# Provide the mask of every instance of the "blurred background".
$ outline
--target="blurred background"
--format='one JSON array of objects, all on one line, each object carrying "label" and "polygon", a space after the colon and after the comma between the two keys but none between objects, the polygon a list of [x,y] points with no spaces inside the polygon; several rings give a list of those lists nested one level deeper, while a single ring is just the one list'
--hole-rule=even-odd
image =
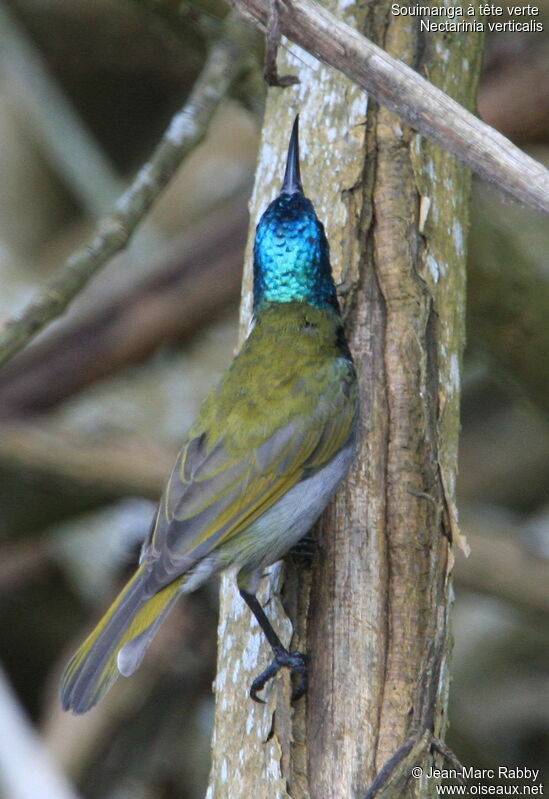
[{"label": "blurred background", "polygon": [[[263,97],[260,79],[222,103],[204,143],[189,157],[126,252],[109,263],[64,316],[0,372],[0,798],[17,799],[13,777],[37,764],[43,744],[68,781],[59,790],[88,799],[195,799],[203,797],[208,773],[216,635],[216,584],[192,595],[172,613],[135,678],[117,683],[108,699],[84,718],[62,714],[58,706],[57,685],[66,660],[105,609],[132,567],[178,444],[204,396],[232,357],[236,342],[240,278]],[[545,218],[500,198],[484,185],[474,184],[468,263],[468,341],[464,367],[459,489],[460,520],[473,552],[468,560],[457,552],[454,626],[455,648],[448,742],[465,765],[491,769],[500,765],[547,769],[549,762],[549,579],[549,437],[549,234]],[[0,317],[9,317],[87,236],[150,152],[197,77],[221,9],[213,0],[200,6],[129,0],[15,0],[0,5]],[[549,14],[545,5],[539,8],[546,32],[498,34],[488,37],[479,100],[480,116],[542,162],[549,162]]]}]

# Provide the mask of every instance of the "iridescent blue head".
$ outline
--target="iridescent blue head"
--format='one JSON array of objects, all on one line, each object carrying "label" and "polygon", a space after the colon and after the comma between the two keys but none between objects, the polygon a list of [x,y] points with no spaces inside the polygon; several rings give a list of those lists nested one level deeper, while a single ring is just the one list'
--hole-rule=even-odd
[{"label": "iridescent blue head", "polygon": [[262,216],[256,230],[254,249],[254,311],[259,311],[267,305],[297,301],[320,307],[338,307],[336,293],[331,272],[328,244],[323,225],[318,219],[311,202],[304,196],[300,177],[298,131],[298,117],[296,117],[291,135],[287,158],[286,169],[280,195],[270,204]]}]

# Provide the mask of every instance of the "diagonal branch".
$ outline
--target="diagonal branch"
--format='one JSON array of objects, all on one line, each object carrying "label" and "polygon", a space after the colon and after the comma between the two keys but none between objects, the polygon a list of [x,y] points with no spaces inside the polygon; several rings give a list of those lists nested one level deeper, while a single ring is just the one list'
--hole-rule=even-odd
[{"label": "diagonal branch", "polygon": [[255,34],[250,26],[243,24],[234,12],[225,19],[220,38],[211,46],[205,65],[182,110],[175,115],[150,160],[142,168],[131,185],[116,202],[113,212],[101,220],[90,240],[75,252],[63,267],[21,312],[7,321],[0,333],[0,365],[25,346],[49,322],[60,315],[99,269],[111,258],[126,246],[133,232],[161,192],[169,182],[184,158],[204,137],[209,123],[220,101],[226,94],[247,56]]},{"label": "diagonal branch", "polygon": [[241,194],[214,211],[204,214],[202,220],[175,238],[151,262],[151,269],[145,277],[137,278],[122,291],[114,291],[108,299],[103,296],[76,318],[64,320],[32,346],[20,353],[0,370],[0,419],[26,416],[41,412],[88,386],[111,375],[123,366],[145,360],[159,345],[168,341],[180,341],[206,325],[240,293],[242,258],[248,223],[246,198]]},{"label": "diagonal branch", "polygon": [[[486,180],[493,183],[514,198],[541,212],[549,214],[549,172],[540,164],[525,154],[502,135],[484,123],[412,69],[380,48],[312,0],[285,0],[278,3],[278,23],[283,34],[325,63],[339,70],[406,121],[409,125],[453,154]],[[268,24],[270,9],[269,0],[228,0],[231,5],[264,29]]]}]

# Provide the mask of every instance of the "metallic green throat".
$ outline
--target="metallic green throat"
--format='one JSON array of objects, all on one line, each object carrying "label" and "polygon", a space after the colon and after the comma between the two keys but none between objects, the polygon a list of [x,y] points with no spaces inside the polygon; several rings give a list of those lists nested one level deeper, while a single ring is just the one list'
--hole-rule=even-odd
[{"label": "metallic green throat", "polygon": [[302,193],[289,194],[283,193],[271,203],[263,215],[257,227],[254,251],[254,307],[256,312],[266,304],[299,301],[320,308],[330,307],[337,308],[336,292],[331,274],[328,244],[323,226],[317,217],[312,204]]}]

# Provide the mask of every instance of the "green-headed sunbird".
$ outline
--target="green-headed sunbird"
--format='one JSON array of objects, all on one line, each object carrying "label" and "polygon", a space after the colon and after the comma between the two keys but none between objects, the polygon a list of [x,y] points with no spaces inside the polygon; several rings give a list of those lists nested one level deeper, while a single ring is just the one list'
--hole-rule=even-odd
[{"label": "green-headed sunbird", "polygon": [[283,666],[302,674],[298,696],[306,690],[307,656],[286,650],[269,622],[255,594],[265,568],[282,557],[309,531],[347,472],[355,454],[358,407],[358,395],[355,370],[345,337],[330,265],[328,241],[310,200],[303,195],[299,164],[298,117],[290,138],[285,174],[280,194],[268,207],[257,225],[254,249],[254,324],[246,341],[217,386],[206,398],[185,440],[163,494],[150,533],[143,546],[138,569],[67,666],[61,686],[62,708],[81,714],[95,705],[120,675],[130,676],[138,667],[156,631],[180,595],[194,590],[211,576],[231,566],[236,567],[239,591],[264,631],[275,656],[270,666],[251,684],[250,695],[260,702],[257,692]]}]

